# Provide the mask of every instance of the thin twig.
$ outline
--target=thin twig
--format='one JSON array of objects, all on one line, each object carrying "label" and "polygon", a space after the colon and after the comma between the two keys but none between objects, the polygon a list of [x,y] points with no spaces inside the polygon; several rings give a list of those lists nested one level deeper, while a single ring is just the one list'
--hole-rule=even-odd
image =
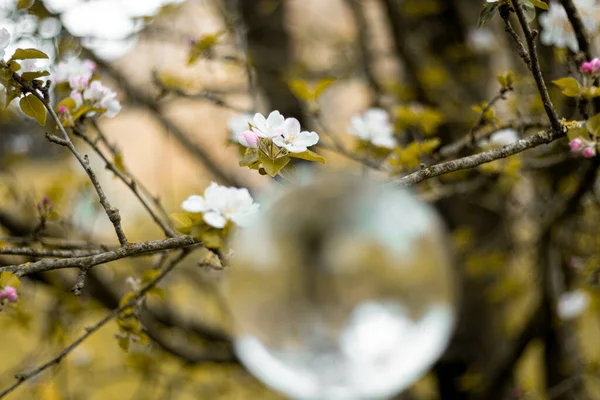
[{"label": "thin twig", "polygon": [[511,144],[473,155],[444,162],[430,166],[423,166],[420,170],[400,178],[397,182],[404,186],[409,186],[414,185],[430,178],[461,170],[473,168],[479,165],[514,155],[524,151],[541,145],[550,143],[565,136],[565,132],[563,130],[556,132],[552,129],[535,134]]},{"label": "thin twig", "polygon": [[67,258],[82,257],[100,254],[106,252],[106,250],[99,249],[81,250],[68,250],[46,249],[34,249],[30,247],[9,247],[7,248],[0,248],[0,255],[13,255],[35,257],[46,257]]},{"label": "thin twig", "polygon": [[71,343],[55,356],[49,360],[29,371],[15,375],[16,381],[12,384],[0,392],[0,399],[13,391],[22,384],[28,380],[38,375],[50,367],[58,364],[69,354],[93,334],[126,309],[132,306],[150,290],[154,287],[184,259],[189,254],[189,250],[184,250],[172,260],[162,271],[159,275],[139,290],[139,292],[123,305],[115,309],[95,324],[86,328],[86,332]]},{"label": "thin twig", "polygon": [[190,236],[177,236],[177,237],[137,243],[133,243],[126,247],[122,247],[101,253],[89,256],[59,259],[55,258],[49,258],[34,262],[17,265],[13,265],[0,267],[0,272],[8,271],[13,272],[18,276],[24,276],[32,273],[49,271],[68,268],[90,268],[92,267],[135,255],[150,254],[162,251],[181,248],[188,246],[200,244],[200,241]]},{"label": "thin twig", "polygon": [[538,58],[535,41],[537,35],[537,31],[531,31],[521,4],[518,0],[511,0],[513,6],[526,39],[527,46],[530,63],[529,64],[532,73],[546,113],[553,129],[556,133],[562,131],[562,124],[550,98],[541,70]]},{"label": "thin twig", "polygon": [[26,92],[29,92],[40,100],[57,126],[63,137],[63,141],[58,143],[69,149],[86,172],[96,191],[100,202],[113,226],[121,246],[127,246],[128,242],[121,225],[121,217],[118,209],[110,204],[93,170],[90,165],[89,160],[87,155],[81,155],[71,140],[69,135],[63,126],[60,120],[50,105],[44,97],[26,81],[21,78],[18,74],[13,73],[13,77]]}]

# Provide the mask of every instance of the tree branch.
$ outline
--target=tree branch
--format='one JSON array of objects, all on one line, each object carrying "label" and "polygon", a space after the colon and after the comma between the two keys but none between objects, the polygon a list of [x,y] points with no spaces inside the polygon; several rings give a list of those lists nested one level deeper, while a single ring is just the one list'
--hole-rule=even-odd
[{"label": "tree branch", "polygon": [[541,145],[550,143],[565,136],[566,132],[561,128],[558,132],[552,129],[540,132],[523,139],[518,140],[517,142],[494,149],[473,155],[444,162],[430,166],[425,166],[420,170],[412,173],[400,178],[397,182],[402,186],[409,186],[417,184],[430,178],[461,170],[473,168],[479,165],[514,155],[524,151]]},{"label": "tree branch", "polygon": [[591,60],[593,56],[592,56],[590,48],[590,41],[588,33],[585,25],[582,20],[579,12],[573,1],[574,0],[559,0],[566,11],[568,18],[574,30],[577,40],[580,51],[584,53],[587,61]]},{"label": "tree branch", "polygon": [[163,270],[159,275],[143,287],[139,291],[136,295],[124,304],[115,309],[91,327],[85,328],[86,332],[75,340],[54,357],[35,368],[29,371],[15,375],[16,381],[12,384],[0,392],[0,398],[4,397],[13,391],[23,383],[28,380],[38,375],[50,367],[59,363],[69,354],[93,334],[126,309],[132,306],[150,290],[154,287],[170,272],[189,254],[189,250],[182,250],[182,252],[172,260]]},{"label": "tree branch", "polygon": [[545,110],[553,130],[556,132],[562,131],[562,125],[548,93],[547,89],[541,70],[538,58],[535,41],[537,35],[537,31],[532,31],[529,26],[521,4],[518,0],[511,0],[512,3],[525,36],[528,52],[530,62],[529,66],[532,73]]},{"label": "tree branch", "polygon": [[43,272],[68,268],[91,268],[97,265],[110,262],[135,255],[156,253],[161,251],[182,248],[188,246],[200,244],[200,241],[192,237],[183,235],[172,238],[130,244],[126,247],[123,247],[97,254],[89,256],[60,259],[45,259],[30,263],[0,267],[0,273],[7,271],[12,272],[19,277],[38,272]]}]

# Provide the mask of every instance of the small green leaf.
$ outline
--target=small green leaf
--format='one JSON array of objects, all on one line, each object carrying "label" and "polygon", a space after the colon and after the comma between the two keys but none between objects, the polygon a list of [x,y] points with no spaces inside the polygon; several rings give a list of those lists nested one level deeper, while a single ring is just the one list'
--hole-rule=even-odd
[{"label": "small green leaf", "polygon": [[556,80],[552,82],[563,89],[562,93],[566,96],[571,97],[578,97],[581,93],[581,88],[578,81],[571,77],[567,77]]},{"label": "small green leaf", "polygon": [[312,99],[312,93],[306,82],[298,79],[294,79],[289,82],[289,86],[291,91],[297,98],[306,102]]},{"label": "small green leaf", "polygon": [[114,155],[114,164],[117,169],[122,173],[125,174],[126,172],[126,168],[125,168],[123,156],[121,152],[116,152]]},{"label": "small green leaf", "polygon": [[170,217],[174,224],[174,228],[179,232],[184,234],[188,234],[191,232],[193,225],[193,221],[189,214],[182,212],[172,213]]},{"label": "small green leaf", "polygon": [[548,10],[548,4],[540,0],[528,0],[531,4],[539,8],[544,10]]},{"label": "small green leaf", "polygon": [[530,23],[535,19],[536,15],[536,10],[534,6],[530,2],[526,2],[521,5],[523,5],[523,9],[526,19],[527,23]]},{"label": "small green leaf", "polygon": [[10,286],[17,288],[19,287],[21,283],[19,279],[14,273],[10,272],[2,272],[0,275],[0,285],[1,287]]},{"label": "small green leaf", "polygon": [[147,294],[150,295],[154,295],[158,297],[159,299],[164,300],[165,300],[166,296],[165,295],[164,289],[158,287],[154,287],[148,291]]},{"label": "small green leaf", "polygon": [[37,59],[48,59],[49,57],[43,52],[39,50],[30,48],[31,49],[17,49],[11,59],[12,60]]},{"label": "small green leaf", "polygon": [[588,131],[586,128],[582,127],[580,128],[573,128],[568,130],[567,132],[567,136],[569,140],[570,141],[577,138],[583,138],[586,140],[590,140],[590,136]]},{"label": "small green leaf", "polygon": [[269,176],[274,177],[278,174],[280,170],[284,168],[290,161],[290,158],[286,156],[282,157],[273,160],[267,157],[261,157],[262,166],[265,171]]},{"label": "small green leaf", "polygon": [[18,10],[22,10],[30,8],[34,3],[35,0],[18,0],[17,4],[17,8]]},{"label": "small green leaf", "polygon": [[11,61],[7,64],[9,65],[9,69],[13,72],[16,72],[20,70],[21,69],[21,65],[18,63],[14,61]]},{"label": "small green leaf", "polygon": [[205,247],[209,249],[218,249],[224,246],[224,240],[221,231],[216,229],[210,229],[203,232],[200,237]]},{"label": "small green leaf", "polygon": [[44,126],[46,122],[47,113],[44,104],[35,96],[31,94],[28,94],[21,99],[19,104],[23,113],[30,117],[34,119],[42,126]]},{"label": "small green leaf", "polygon": [[129,350],[129,342],[130,344],[129,337],[127,336],[123,337],[119,337],[118,342],[119,346],[123,351],[128,352]]},{"label": "small green leaf", "polygon": [[331,77],[326,77],[328,78],[323,78],[318,81],[314,87],[313,93],[313,99],[316,100],[322,95],[324,91],[332,85],[336,80],[335,78]]},{"label": "small green leaf", "polygon": [[586,127],[591,134],[596,135],[600,134],[600,113],[589,118],[586,122]]},{"label": "small green leaf", "polygon": [[326,162],[325,158],[310,150],[307,150],[301,153],[289,153],[288,156],[292,157],[309,161],[319,162],[325,164]]},{"label": "small green leaf", "polygon": [[250,166],[258,162],[259,162],[259,157],[258,150],[256,149],[248,148],[248,150],[247,148],[243,157],[239,162],[240,167],[241,166]]},{"label": "small green leaf", "polygon": [[34,72],[25,72],[21,74],[21,77],[26,80],[29,81],[42,77],[48,76],[51,74],[47,71],[38,71]]},{"label": "small green leaf", "polygon": [[486,3],[482,9],[480,13],[477,27],[480,28],[484,26],[486,24],[492,19],[496,12],[500,4],[501,3],[495,2],[497,3]]}]

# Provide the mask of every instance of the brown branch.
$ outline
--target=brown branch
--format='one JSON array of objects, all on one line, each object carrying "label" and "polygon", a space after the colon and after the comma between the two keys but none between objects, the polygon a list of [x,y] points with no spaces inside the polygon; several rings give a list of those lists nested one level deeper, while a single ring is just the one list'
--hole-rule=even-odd
[{"label": "brown branch", "polygon": [[552,130],[543,131],[520,140],[514,143],[473,155],[429,166],[424,166],[418,171],[412,173],[400,178],[397,182],[403,186],[412,186],[430,178],[461,170],[473,168],[479,165],[514,155],[524,151],[541,145],[550,143],[565,136],[566,133],[562,130],[556,132]]},{"label": "brown branch", "polygon": [[29,92],[40,100],[57,126],[63,137],[62,140],[55,142],[68,148],[75,157],[86,172],[96,191],[100,202],[113,226],[121,246],[127,246],[128,242],[121,225],[121,217],[118,209],[110,204],[93,170],[90,165],[89,160],[87,155],[81,155],[71,140],[69,135],[64,128],[60,120],[46,99],[44,95],[40,94],[30,83],[22,79],[17,73],[13,73],[13,77],[19,84],[25,92]]},{"label": "brown branch", "polygon": [[76,339],[55,356],[49,360],[29,371],[15,375],[16,381],[12,384],[0,392],[0,398],[4,397],[13,391],[22,384],[28,380],[33,378],[52,366],[59,364],[62,360],[82,343],[101,328],[114,318],[118,316],[122,311],[132,306],[146,294],[150,290],[154,287],[184,259],[189,253],[188,249],[183,251],[171,261],[162,271],[159,275],[143,287],[139,291],[136,295],[124,304],[115,309],[95,324],[85,329],[85,333]]},{"label": "brown branch", "polygon": [[166,250],[176,249],[202,243],[198,240],[189,236],[178,236],[173,238],[129,244],[127,247],[123,247],[89,256],[59,259],[51,258],[25,264],[0,267],[0,272],[10,271],[14,273],[18,276],[24,276],[32,273],[49,271],[68,268],[91,268],[97,265],[107,263],[127,257],[144,254],[150,254]]},{"label": "brown branch", "polygon": [[584,53],[587,61],[591,60],[593,56],[592,56],[590,48],[590,41],[588,33],[584,23],[577,8],[572,0],[559,0],[566,11],[568,18],[574,30],[577,40],[580,51]]},{"label": "brown branch", "polygon": [[[494,127],[494,129],[484,132],[475,132],[475,141],[483,140],[488,138],[496,132],[506,129],[514,129],[520,131],[527,131],[534,128],[539,128],[544,129],[548,127],[548,124],[540,121],[531,120],[522,122],[514,121]],[[437,154],[443,158],[448,158],[456,155],[471,145],[471,140],[470,135],[467,135],[462,138],[442,147],[437,153]]]},{"label": "brown branch", "polygon": [[541,70],[538,58],[535,41],[537,35],[537,31],[531,31],[521,4],[518,0],[511,0],[513,6],[526,39],[527,46],[530,63],[529,66],[534,78],[539,93],[541,97],[544,108],[554,132],[562,132],[562,124],[550,98]]},{"label": "brown branch", "polygon": [[7,248],[0,248],[0,255],[13,255],[35,257],[44,257],[67,258],[82,257],[100,254],[105,252],[106,250],[99,249],[81,250],[69,250],[47,249],[34,249],[30,247],[9,247]]}]

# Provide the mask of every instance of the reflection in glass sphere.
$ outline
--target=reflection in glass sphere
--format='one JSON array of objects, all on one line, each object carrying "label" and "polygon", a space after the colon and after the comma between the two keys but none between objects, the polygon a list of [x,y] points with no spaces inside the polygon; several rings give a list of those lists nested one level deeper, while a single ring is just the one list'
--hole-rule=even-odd
[{"label": "reflection in glass sphere", "polygon": [[445,349],[454,323],[454,281],[442,226],[433,210],[406,191],[365,179],[345,177],[329,177],[293,187],[282,188],[273,198],[261,202],[261,211],[248,227],[238,232],[233,245],[234,255],[227,282],[227,295],[236,327],[236,351],[243,364],[266,384],[293,398],[302,399],[373,399],[389,397],[406,388],[427,371]]}]

